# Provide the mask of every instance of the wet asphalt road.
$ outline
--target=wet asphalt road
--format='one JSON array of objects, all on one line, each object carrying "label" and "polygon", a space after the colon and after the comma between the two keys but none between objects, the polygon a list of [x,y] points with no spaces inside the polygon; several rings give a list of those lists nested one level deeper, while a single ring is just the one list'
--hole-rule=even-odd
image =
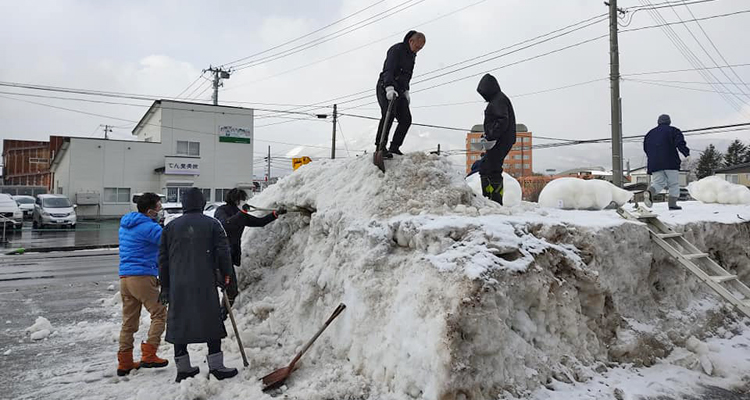
[{"label": "wet asphalt road", "polygon": [[106,289],[113,283],[117,289],[119,256],[116,250],[93,250],[89,251],[48,253],[29,253],[19,256],[0,256],[0,330],[0,399],[17,399],[29,394],[30,389],[44,386],[43,382],[26,380],[28,372],[46,370],[55,375],[56,365],[66,365],[66,360],[80,359],[82,354],[93,351],[99,352],[111,347],[106,338],[96,342],[78,343],[73,342],[61,344],[65,338],[59,336],[36,342],[31,340],[23,330],[32,325],[38,316],[43,316],[51,322],[53,328],[85,321],[93,322],[112,319],[106,309],[100,306],[99,299],[112,297],[115,292]]},{"label": "wet asphalt road", "polygon": [[81,246],[113,245],[118,243],[118,234],[119,220],[106,220],[97,222],[93,221],[81,221],[77,223],[76,229],[53,228],[47,229],[32,229],[31,221],[26,221],[21,231],[6,230],[7,241],[2,243],[2,232],[0,232],[0,249],[35,248],[47,248]]}]

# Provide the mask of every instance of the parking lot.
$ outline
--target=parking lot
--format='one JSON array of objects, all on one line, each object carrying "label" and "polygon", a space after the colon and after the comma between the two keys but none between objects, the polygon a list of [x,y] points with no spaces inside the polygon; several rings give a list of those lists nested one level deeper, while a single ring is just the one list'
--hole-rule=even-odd
[{"label": "parking lot", "polygon": [[79,221],[75,229],[57,228],[33,229],[32,225],[30,220],[25,220],[21,231],[6,229],[6,239],[4,241],[0,230],[0,248],[6,251],[22,248],[46,250],[78,248],[82,249],[114,246],[118,244],[118,234],[119,220],[89,221]]}]

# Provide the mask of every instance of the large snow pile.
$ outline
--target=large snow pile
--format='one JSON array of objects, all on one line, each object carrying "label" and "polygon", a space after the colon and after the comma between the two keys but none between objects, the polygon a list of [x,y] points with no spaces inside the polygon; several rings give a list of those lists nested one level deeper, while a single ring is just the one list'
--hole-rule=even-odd
[{"label": "large snow pile", "polygon": [[[516,179],[504,172],[503,173],[503,205],[509,207],[513,207],[521,204],[522,196],[522,190],[519,183]],[[474,173],[466,178],[466,182],[472,190],[477,196],[483,196],[481,185],[481,178],[478,173]]]},{"label": "large snow pile", "polygon": [[688,191],[692,197],[702,202],[707,203],[734,204],[750,204],[750,189],[742,185],[734,184],[715,176],[709,176],[698,181],[692,182],[688,185]]},{"label": "large snow pile", "polygon": [[539,203],[542,207],[564,209],[595,210],[600,210],[606,208],[613,202],[618,206],[622,206],[632,198],[632,193],[617,187],[607,181],[595,179],[591,180],[586,180],[575,178],[559,178],[548,183],[543,189],[539,196]]},{"label": "large snow pile", "polygon": [[[288,362],[340,301],[349,307],[311,349],[289,383],[287,395],[293,398],[421,398],[428,399],[495,398],[504,394],[525,395],[553,382],[585,382],[613,361],[650,365],[685,343],[690,335],[702,336],[719,325],[727,311],[693,279],[689,278],[662,253],[654,253],[646,230],[635,224],[620,224],[603,234],[562,224],[529,223],[540,219],[551,211],[503,207],[473,194],[462,177],[444,157],[413,153],[387,162],[384,175],[366,158],[310,163],[254,198],[253,205],[263,207],[300,205],[318,210],[311,216],[290,214],[262,229],[247,229],[243,241],[243,261],[239,271],[241,291],[236,310],[252,370],[256,378]],[[627,197],[604,182],[584,182],[595,185],[595,190],[581,189],[589,197],[563,195],[576,201],[576,208],[594,208],[627,201]],[[747,254],[737,247],[736,260],[747,260]]]}]

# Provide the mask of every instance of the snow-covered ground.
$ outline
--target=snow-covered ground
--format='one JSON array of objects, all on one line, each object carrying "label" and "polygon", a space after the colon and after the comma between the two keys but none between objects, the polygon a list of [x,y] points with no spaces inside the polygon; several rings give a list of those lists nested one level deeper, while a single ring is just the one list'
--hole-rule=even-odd
[{"label": "snow-covered ground", "polygon": [[[475,195],[448,161],[435,155],[411,154],[386,162],[387,173],[383,174],[365,158],[310,163],[252,199],[255,207],[304,206],[318,210],[311,216],[291,213],[263,229],[246,229],[236,315],[251,367],[243,368],[230,325],[223,346],[228,364],[240,368],[240,376],[220,383],[206,378],[205,345],[190,346],[194,362],[201,367],[201,376],[175,385],[173,365],[161,370],[140,370],[123,379],[114,376],[116,344],[119,327],[119,292],[99,305],[112,313],[110,321],[62,326],[53,323],[56,334],[47,339],[64,343],[109,340],[112,351],[85,356],[87,361],[65,360],[64,373],[42,368],[27,375],[38,386],[27,398],[214,399],[271,398],[261,391],[260,377],[288,363],[341,301],[348,307],[315,344],[279,394],[292,399],[600,399],[668,396],[674,398],[701,393],[703,384],[741,392],[750,390],[750,320],[738,316],[652,244],[643,225],[623,220],[614,210],[594,211],[558,210],[524,202],[504,208]],[[749,272],[750,209],[746,206],[682,202],[683,212],[667,212],[665,204],[656,204],[654,211],[748,282]],[[172,347],[164,344],[159,353],[172,360]],[[139,338],[144,338],[148,320],[145,315]]]}]

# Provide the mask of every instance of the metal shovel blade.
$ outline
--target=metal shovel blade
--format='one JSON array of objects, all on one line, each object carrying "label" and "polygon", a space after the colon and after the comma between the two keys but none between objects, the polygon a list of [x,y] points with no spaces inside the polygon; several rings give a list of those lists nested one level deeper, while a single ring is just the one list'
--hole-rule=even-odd
[{"label": "metal shovel blade", "polygon": [[373,163],[382,171],[380,172],[385,172],[384,160],[383,155],[383,151],[378,150],[374,153],[373,158]]},{"label": "metal shovel blade", "polygon": [[280,368],[265,376],[261,379],[264,386],[263,390],[264,392],[270,390],[280,387],[291,374],[292,370],[289,366]]}]

